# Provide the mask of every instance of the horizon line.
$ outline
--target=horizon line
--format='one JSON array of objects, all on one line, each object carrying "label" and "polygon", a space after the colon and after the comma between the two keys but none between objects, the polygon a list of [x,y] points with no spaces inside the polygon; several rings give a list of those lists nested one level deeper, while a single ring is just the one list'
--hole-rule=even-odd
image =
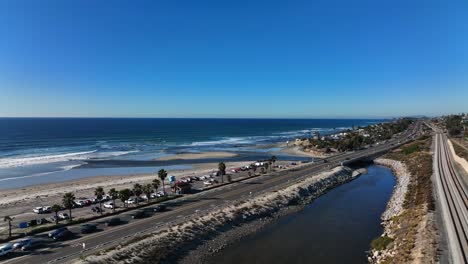
[{"label": "horizon line", "polygon": [[127,117],[123,116],[119,117],[97,116],[45,116],[41,117],[33,116],[0,116],[0,119],[62,119],[394,119],[408,117],[431,117],[424,115],[410,115],[406,116],[402,116],[380,117],[137,117],[139,116],[131,117]]}]

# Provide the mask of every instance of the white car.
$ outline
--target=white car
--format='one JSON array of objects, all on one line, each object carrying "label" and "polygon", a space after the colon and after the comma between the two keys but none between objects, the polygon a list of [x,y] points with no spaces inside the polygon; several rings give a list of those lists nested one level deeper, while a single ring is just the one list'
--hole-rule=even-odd
[{"label": "white car", "polygon": [[104,207],[109,209],[113,209],[114,207],[114,203],[110,202],[106,203],[104,203]]},{"label": "white car", "polygon": [[65,220],[65,219],[69,219],[70,218],[68,214],[66,213],[61,213],[57,216],[59,216],[59,218]]},{"label": "white car", "polygon": [[52,210],[51,206],[44,206],[43,209],[44,214],[45,213],[49,213],[53,211]]},{"label": "white car", "polygon": [[212,185],[212,182],[208,181],[204,181],[204,185]]},{"label": "white car", "polygon": [[132,204],[136,203],[136,198],[131,198],[127,200],[126,203],[128,204]]},{"label": "white car", "polygon": [[14,249],[13,248],[12,244],[7,244],[0,246],[0,256],[6,256],[12,253]]},{"label": "white car", "polygon": [[39,214],[40,214],[44,213],[43,208],[44,207],[37,207],[33,209],[33,212]]}]

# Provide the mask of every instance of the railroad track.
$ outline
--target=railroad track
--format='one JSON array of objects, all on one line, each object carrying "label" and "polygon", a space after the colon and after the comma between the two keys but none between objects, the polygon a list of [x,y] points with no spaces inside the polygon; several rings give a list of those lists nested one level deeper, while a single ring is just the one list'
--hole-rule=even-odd
[{"label": "railroad track", "polygon": [[448,237],[450,252],[452,257],[453,263],[468,263],[468,193],[465,187],[461,181],[454,168],[451,154],[447,143],[447,139],[445,135],[441,133],[436,133],[436,153],[435,158],[437,183],[442,206],[442,210]]}]

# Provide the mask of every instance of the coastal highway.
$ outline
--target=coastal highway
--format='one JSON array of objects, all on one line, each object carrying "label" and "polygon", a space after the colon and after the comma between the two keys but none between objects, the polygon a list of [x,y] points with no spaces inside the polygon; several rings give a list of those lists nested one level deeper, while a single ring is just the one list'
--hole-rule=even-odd
[{"label": "coastal highway", "polygon": [[447,136],[436,129],[435,140],[435,147],[434,164],[436,181],[437,197],[440,203],[442,215],[447,233],[449,253],[453,263],[468,263],[468,191],[453,166],[453,159],[447,143]]},{"label": "coastal highway", "polygon": [[[275,172],[231,184],[165,203],[168,207],[168,211],[155,213],[151,216],[143,219],[135,220],[131,219],[130,213],[124,213],[118,216],[127,223],[114,227],[105,227],[105,218],[93,222],[99,225],[100,231],[93,234],[80,236],[77,234],[76,238],[68,241],[48,244],[46,248],[40,249],[28,254],[15,253],[15,257],[2,262],[7,263],[62,263],[70,261],[85,255],[91,254],[137,237],[144,234],[175,224],[197,214],[202,214],[216,207],[238,200],[243,199],[251,195],[258,195],[259,193],[281,188],[294,182],[339,165],[343,162],[347,162],[367,157],[390,150],[408,141],[418,133],[421,125],[417,124],[400,136],[390,140],[386,143],[362,150],[338,155],[328,158],[328,162],[313,163],[291,170]],[[70,227],[71,232],[78,233],[80,227]],[[81,247],[85,242],[85,250]],[[46,239],[46,235],[41,235]]]}]

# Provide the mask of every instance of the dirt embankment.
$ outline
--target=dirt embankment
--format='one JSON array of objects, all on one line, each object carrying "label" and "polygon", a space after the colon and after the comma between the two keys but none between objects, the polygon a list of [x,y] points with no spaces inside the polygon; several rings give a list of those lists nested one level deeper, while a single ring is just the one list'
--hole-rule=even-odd
[{"label": "dirt embankment", "polygon": [[[323,194],[328,190],[353,178],[352,170],[345,167],[338,167],[330,171],[324,172],[316,176],[307,178],[277,191],[267,192],[245,200],[241,200],[231,204],[202,215],[195,215],[188,220],[144,236],[136,238],[131,242],[96,255],[90,256],[78,262],[85,263],[170,263],[179,261],[191,251],[209,241],[224,235],[238,227],[252,224],[255,220],[262,219],[268,221],[283,210],[287,210],[311,200]],[[219,251],[222,247],[226,246],[229,240],[239,238],[250,230],[255,230],[255,226],[251,228],[242,229],[238,232],[231,232],[228,237],[224,236],[215,248],[211,248],[207,253]]]},{"label": "dirt embankment", "polygon": [[397,182],[391,199],[386,210],[382,216],[384,231],[382,235],[371,242],[372,249],[368,258],[369,263],[437,263],[437,235],[434,212],[435,208],[431,182],[432,170],[432,155],[430,151],[431,137],[423,137],[413,142],[405,145],[393,152],[388,154],[382,159],[377,160],[378,164],[390,167],[394,171]]}]

